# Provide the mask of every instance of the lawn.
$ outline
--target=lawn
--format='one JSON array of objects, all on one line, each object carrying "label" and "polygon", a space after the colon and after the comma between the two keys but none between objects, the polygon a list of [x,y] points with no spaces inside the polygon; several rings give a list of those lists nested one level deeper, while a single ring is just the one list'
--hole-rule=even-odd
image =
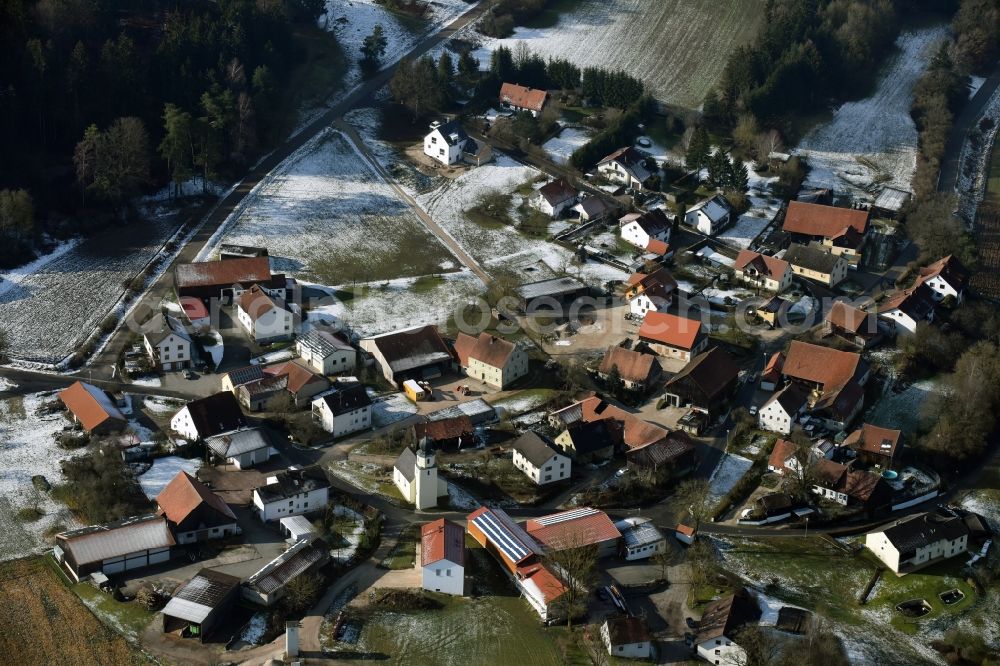
[{"label": "lawn", "polygon": [[141,664],[148,663],[141,653],[133,650],[125,639],[103,625],[67,587],[51,562],[41,558],[32,558],[0,563],[0,622],[4,628],[0,635],[0,664],[99,664],[106,666]]},{"label": "lawn", "polygon": [[397,542],[380,566],[392,570],[402,570],[414,568],[415,564],[417,543],[420,539],[420,525],[408,525],[401,533]]},{"label": "lawn", "polygon": [[[942,615],[957,615],[974,604],[976,600],[975,592],[965,581],[959,573],[961,558],[956,559],[901,577],[896,576],[890,572],[886,571],[866,607],[874,612],[883,611],[892,615],[891,622],[892,626],[908,634],[915,634],[921,626]],[[921,598],[927,600],[932,607],[932,611],[926,616],[919,618],[907,618],[895,611],[895,606],[902,602]],[[952,589],[959,589],[966,597],[962,600],[947,607],[937,595]]]},{"label": "lawn", "polygon": [[105,625],[113,628],[133,641],[137,641],[143,631],[158,614],[147,610],[135,602],[118,602],[110,595],[100,591],[88,583],[75,584],[71,589],[82,601]]}]

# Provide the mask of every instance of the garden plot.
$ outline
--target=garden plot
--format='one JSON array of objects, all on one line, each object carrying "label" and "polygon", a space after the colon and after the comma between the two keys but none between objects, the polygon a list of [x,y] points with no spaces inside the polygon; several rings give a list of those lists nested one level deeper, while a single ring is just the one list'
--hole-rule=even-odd
[{"label": "garden plot", "polygon": [[162,245],[179,229],[178,211],[159,208],[149,212],[143,220],[104,232],[86,240],[64,243],[53,252],[25,266],[0,274],[0,332],[7,336],[10,357],[54,365],[74,353],[122,297],[129,282],[162,250]]},{"label": "garden plot", "polygon": [[[512,47],[520,40],[542,56],[565,58],[581,67],[594,66],[626,71],[644,81],[653,94],[662,101],[698,109],[709,89],[718,81],[731,51],[753,40],[763,20],[763,3],[755,0],[583,0],[559,16],[555,26],[543,28],[518,28],[512,37],[498,42]],[[489,65],[489,53],[498,40],[489,40],[476,54]]]},{"label": "garden plot", "polygon": [[753,465],[753,461],[735,454],[726,454],[720,461],[709,479],[709,494],[713,502],[717,503],[729,493]]},{"label": "garden plot", "polygon": [[573,126],[563,127],[559,135],[545,142],[542,147],[555,163],[564,165],[568,163],[573,152],[587,143],[593,137],[593,132],[585,128]]},{"label": "garden plot", "polygon": [[182,471],[195,476],[202,463],[199,459],[188,459],[177,456],[167,456],[154,459],[152,466],[146,472],[139,476],[138,481],[144,493],[150,500],[154,500],[170,482]]},{"label": "garden plot", "polygon": [[273,268],[327,285],[422,275],[442,271],[444,266],[454,266],[456,261],[341,134],[328,129],[318,135],[266,177],[234,212],[211,244],[226,243],[268,247]]},{"label": "garden plot", "polygon": [[810,170],[804,186],[808,188],[827,188],[865,198],[878,183],[908,190],[916,167],[917,131],[910,114],[914,86],[947,33],[947,26],[939,25],[931,27],[903,32],[896,41],[898,52],[885,65],[873,95],[862,100],[845,103],[835,111],[832,119],[808,133],[794,152],[807,157]]},{"label": "garden plot", "polygon": [[908,434],[915,432],[920,424],[921,415],[925,412],[922,407],[928,399],[937,394],[941,394],[946,389],[938,380],[928,379],[915,382],[904,390],[897,393],[889,389],[878,402],[874,405],[865,418],[866,422],[874,423],[884,427],[901,429]]},{"label": "garden plot", "polygon": [[750,186],[747,194],[750,205],[749,210],[738,218],[735,224],[721,232],[718,236],[719,241],[737,249],[748,249],[757,237],[770,225],[781,210],[782,202],[771,196],[771,185],[776,181],[777,177],[760,177],[754,172],[752,163],[748,162],[746,164],[750,179]]},{"label": "garden plot", "polygon": [[[0,543],[0,561],[23,557],[47,548],[42,535],[59,525],[63,529],[78,527],[77,522],[66,507],[52,500],[46,492],[36,491],[31,477],[41,475],[53,486],[62,482],[61,461],[71,458],[74,454],[57,446],[54,437],[69,423],[62,413],[43,415],[38,413],[43,404],[56,399],[54,393],[38,393],[20,397],[10,397],[0,401],[0,529],[3,533]],[[18,516],[20,510],[36,508],[44,515],[27,523]]]}]

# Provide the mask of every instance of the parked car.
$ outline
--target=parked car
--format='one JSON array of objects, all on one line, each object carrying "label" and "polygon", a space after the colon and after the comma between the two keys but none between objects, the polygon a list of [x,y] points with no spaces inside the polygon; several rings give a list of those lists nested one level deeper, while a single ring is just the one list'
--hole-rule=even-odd
[{"label": "parked car", "polygon": [[748,410],[750,415],[752,416],[756,416],[758,412],[758,407],[755,405],[751,405]]},{"label": "parked car", "polygon": [[193,371],[189,369],[184,371],[184,376],[189,380],[194,380],[198,378],[198,375]]}]

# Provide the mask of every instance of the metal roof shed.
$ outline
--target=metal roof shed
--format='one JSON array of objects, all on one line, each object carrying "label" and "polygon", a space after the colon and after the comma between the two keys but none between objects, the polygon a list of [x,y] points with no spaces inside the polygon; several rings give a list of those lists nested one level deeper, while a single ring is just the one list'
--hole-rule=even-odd
[{"label": "metal roof shed", "polygon": [[289,539],[296,542],[302,539],[307,539],[315,534],[315,529],[306,517],[302,515],[296,515],[285,517],[280,519],[279,523],[282,533],[286,534]]}]

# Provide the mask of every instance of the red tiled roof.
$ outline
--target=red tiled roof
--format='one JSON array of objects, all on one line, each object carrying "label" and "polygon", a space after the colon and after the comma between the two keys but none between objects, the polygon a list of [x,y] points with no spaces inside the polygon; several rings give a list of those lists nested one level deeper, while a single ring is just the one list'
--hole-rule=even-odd
[{"label": "red tiled roof", "polygon": [[216,261],[179,264],[175,270],[175,281],[178,288],[190,287],[223,285],[228,286],[238,283],[244,284],[254,282],[270,282],[272,276],[268,257],[252,257],[246,258],[223,259]]},{"label": "red tiled roof", "polygon": [[775,381],[780,378],[780,376],[784,363],[784,354],[781,352],[775,352],[768,361],[761,376],[761,380]]},{"label": "red tiled roof", "polygon": [[823,385],[824,390],[828,391],[844,386],[855,376],[862,362],[860,355],[856,353],[843,351],[799,341],[792,341],[784,361],[783,374],[789,377]]},{"label": "red tiled roof", "polygon": [[670,247],[667,242],[657,239],[650,239],[647,244],[646,250],[661,256],[667,256],[670,252]]},{"label": "red tiled roof", "polygon": [[898,309],[915,320],[919,321],[926,318],[930,311],[934,309],[934,301],[930,287],[920,282],[910,289],[899,291],[891,296],[879,306],[879,312],[883,313]]},{"label": "red tiled roof", "polygon": [[287,376],[287,390],[294,394],[298,394],[303,388],[312,383],[325,380],[326,379],[294,361],[287,362],[264,368],[264,374],[276,377]]},{"label": "red tiled roof", "polygon": [[962,291],[964,288],[969,276],[967,271],[958,260],[951,255],[948,255],[929,265],[920,269],[917,283],[918,285],[936,276],[940,276],[944,280],[951,286],[958,291]]},{"label": "red tiled roof", "polygon": [[254,284],[247,290],[242,293],[239,300],[239,305],[242,310],[247,313],[251,320],[255,321],[275,308],[279,309],[283,309],[283,302],[279,299],[274,298],[267,293],[258,285]]},{"label": "red tiled roof", "polygon": [[510,83],[503,83],[501,87],[500,96],[500,100],[515,107],[535,111],[540,111],[544,105],[547,98],[547,92],[543,90],[533,89]]},{"label": "red tiled roof", "polygon": [[791,201],[788,206],[783,226],[785,232],[828,238],[832,238],[842,235],[848,227],[855,231],[862,234],[867,230],[869,215],[868,211],[836,207],[798,201]]},{"label": "red tiled roof", "polygon": [[875,315],[856,308],[844,302],[837,301],[832,306],[826,317],[827,322],[854,334],[861,334],[872,335],[877,333],[877,325]]},{"label": "red tiled roof", "polygon": [[743,270],[748,264],[754,263],[760,273],[768,277],[776,280],[780,280],[790,268],[789,263],[781,259],[744,249],[739,252],[735,261],[734,268],[737,270]]},{"label": "red tiled roof", "polygon": [[464,566],[465,552],[465,533],[464,528],[453,522],[442,518],[423,525],[421,529],[421,566],[427,566],[442,560],[446,560],[460,566]]},{"label": "red tiled roof", "polygon": [[468,353],[468,359],[478,361],[488,366],[502,369],[516,349],[516,345],[504,339],[482,331],[477,339],[476,343]]},{"label": "red tiled roof", "polygon": [[784,469],[786,462],[795,454],[797,447],[794,443],[784,439],[778,439],[775,443],[768,460],[768,466],[777,469]]},{"label": "red tiled roof", "polygon": [[208,309],[200,299],[192,297],[182,297],[179,299],[183,312],[190,322],[191,321],[207,318],[209,315]]},{"label": "red tiled roof", "polygon": [[901,431],[877,426],[866,423],[853,432],[844,440],[844,444],[850,448],[884,456],[890,458],[894,457],[901,437]]},{"label": "red tiled roof", "polygon": [[518,569],[518,575],[523,581],[532,583],[539,591],[542,596],[542,600],[546,605],[550,604],[565,593],[566,589],[556,576],[551,573],[544,565],[539,564],[535,564],[529,567],[523,567]]},{"label": "red tiled roof", "polygon": [[602,511],[588,507],[582,507],[528,520],[525,524],[525,530],[548,550],[563,550],[598,544],[620,538],[621,534],[607,514]]},{"label": "red tiled roof", "polygon": [[701,321],[685,318],[671,314],[651,311],[646,314],[638,333],[640,338],[660,343],[672,347],[687,350],[693,349],[701,332]]},{"label": "red tiled roof", "polygon": [[470,419],[467,415],[463,415],[429,422],[414,424],[415,437],[418,442],[425,437],[433,441],[438,441],[460,437],[474,430]]},{"label": "red tiled roof", "polygon": [[615,346],[608,349],[599,368],[599,373],[606,374],[611,372],[612,368],[616,367],[623,380],[639,383],[644,383],[654,374],[658,374],[660,367],[655,356],[638,352],[620,347]]},{"label": "red tiled roof", "polygon": [[59,398],[74,415],[84,430],[89,432],[109,420],[114,420],[124,424],[127,420],[102,388],[78,381],[59,393]]},{"label": "red tiled roof", "polygon": [[622,424],[623,428],[622,438],[626,446],[633,448],[653,443],[667,436],[669,431],[655,424],[646,421],[641,418],[605,401],[597,396],[591,396],[564,409],[569,410],[578,406],[581,411],[581,419],[588,422],[610,419]]},{"label": "red tiled roof", "polygon": [[180,525],[194,512],[204,506],[215,512],[221,518],[228,520],[235,521],[235,515],[227,504],[217,495],[183,470],[171,480],[156,498],[160,511],[170,521],[176,525]]},{"label": "red tiled roof", "polygon": [[675,529],[675,532],[682,534],[689,537],[693,537],[695,534],[695,528],[682,524],[678,524]]},{"label": "red tiled roof", "polygon": [[560,178],[552,181],[538,189],[538,194],[544,198],[550,205],[555,205],[573,199],[577,196],[577,191],[564,180]]}]

